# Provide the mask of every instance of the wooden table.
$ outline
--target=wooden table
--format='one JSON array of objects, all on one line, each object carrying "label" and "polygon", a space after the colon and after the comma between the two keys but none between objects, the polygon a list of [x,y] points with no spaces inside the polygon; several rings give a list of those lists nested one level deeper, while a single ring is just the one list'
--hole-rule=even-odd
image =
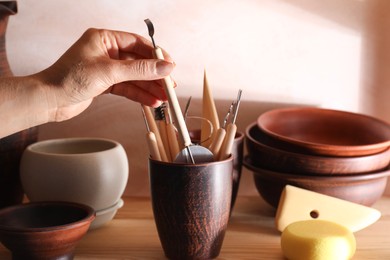
[{"label": "wooden table", "polygon": [[[153,215],[149,198],[125,198],[125,206],[119,210],[114,220],[99,229],[90,231],[77,246],[75,260],[90,259],[165,259],[160,243],[154,222]],[[259,197],[239,197],[231,218],[220,255],[218,259],[283,259],[280,244],[280,234],[274,227],[274,210]],[[367,228],[356,233],[357,249],[354,260],[383,259],[390,259],[390,197],[384,197],[372,207],[382,211],[382,216],[379,221]],[[11,259],[10,253],[0,244],[0,259]]]}]

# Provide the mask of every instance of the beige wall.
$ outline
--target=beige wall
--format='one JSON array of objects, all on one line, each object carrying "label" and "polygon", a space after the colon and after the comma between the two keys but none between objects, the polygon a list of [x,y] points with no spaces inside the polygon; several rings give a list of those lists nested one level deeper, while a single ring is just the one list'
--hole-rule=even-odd
[{"label": "beige wall", "polygon": [[[203,70],[207,69],[209,79],[220,114],[225,113],[228,104],[234,99],[239,88],[243,89],[243,101],[238,123],[241,132],[263,111],[271,108],[293,104],[306,104],[365,113],[390,121],[390,50],[390,0],[329,0],[325,1],[311,0],[245,0],[237,1],[215,0],[182,1],[176,0],[82,0],[78,1],[60,0],[18,0],[19,13],[10,19],[7,36],[7,47],[10,63],[15,74],[22,75],[36,72],[52,64],[88,27],[97,27],[131,31],[147,36],[147,31],[143,20],[150,17],[156,28],[155,38],[158,44],[168,50],[175,60],[177,66],[173,75],[178,84],[177,93],[184,101],[191,95],[196,99],[201,98]],[[142,121],[139,105],[117,97],[106,96],[98,98],[84,114],[66,122],[41,126],[40,139],[73,136],[98,136],[118,140],[124,145],[129,157],[131,175],[126,194],[141,196],[149,194],[146,161],[147,154],[144,138],[145,129]],[[244,170],[240,193],[246,195],[255,193],[250,173]],[[197,100],[189,112],[200,116]]]}]

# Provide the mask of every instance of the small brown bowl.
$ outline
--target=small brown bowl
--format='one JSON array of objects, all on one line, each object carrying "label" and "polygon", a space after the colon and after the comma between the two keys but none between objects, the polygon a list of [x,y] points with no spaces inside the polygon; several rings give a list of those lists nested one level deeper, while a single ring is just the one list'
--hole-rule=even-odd
[{"label": "small brown bowl", "polygon": [[302,148],[313,154],[336,156],[360,156],[374,154],[388,149],[390,145],[390,125],[375,118],[361,114],[347,112],[327,109],[308,107],[300,107],[296,108],[286,108],[270,110],[264,113],[258,117],[257,122],[259,128],[269,135],[275,138]]},{"label": "small brown bowl", "polygon": [[376,154],[356,157],[335,157],[305,154],[305,152],[292,146],[287,143],[282,142],[268,136],[258,128],[256,122],[246,127],[245,140],[249,156],[253,165],[261,168],[288,173],[312,175],[334,175],[357,174],[379,171],[384,169],[390,164],[390,148],[384,151]]},{"label": "small brown bowl", "polygon": [[81,204],[61,202],[36,202],[34,203],[22,204],[6,208],[0,210],[0,240],[12,253],[13,260],[25,259],[34,260],[62,259],[61,260],[73,259],[75,246],[86,233],[92,221],[95,217],[95,212],[91,207]]},{"label": "small brown bowl", "polygon": [[275,208],[277,208],[282,191],[286,185],[290,185],[313,191],[363,205],[370,206],[374,204],[383,194],[387,183],[387,178],[390,174],[390,169],[374,173],[356,175],[340,176],[319,176],[295,175],[272,171],[254,166],[247,155],[244,160],[244,166],[253,172],[254,176],[254,181],[257,189],[262,198],[269,204]]}]

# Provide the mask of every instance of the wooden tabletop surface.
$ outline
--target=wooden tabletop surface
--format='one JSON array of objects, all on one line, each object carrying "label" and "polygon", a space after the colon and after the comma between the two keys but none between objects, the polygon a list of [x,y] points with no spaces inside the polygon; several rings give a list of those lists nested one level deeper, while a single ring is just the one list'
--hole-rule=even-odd
[{"label": "wooden tabletop surface", "polygon": [[[150,198],[124,198],[125,202],[124,207],[119,210],[114,220],[100,228],[89,232],[77,246],[75,260],[90,259],[165,259],[154,222]],[[219,258],[217,259],[284,259],[280,247],[280,232],[274,228],[274,217],[275,211],[259,197],[239,197],[231,217]],[[390,259],[390,197],[384,197],[373,206],[383,214],[380,220],[367,228],[356,233],[357,250],[353,260],[384,259]],[[0,243],[0,259],[11,259],[10,253]]]}]

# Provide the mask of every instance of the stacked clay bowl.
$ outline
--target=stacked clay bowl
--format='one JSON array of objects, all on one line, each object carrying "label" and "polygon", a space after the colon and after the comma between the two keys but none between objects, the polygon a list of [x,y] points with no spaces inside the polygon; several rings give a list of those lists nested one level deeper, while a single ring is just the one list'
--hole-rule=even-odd
[{"label": "stacked clay bowl", "polygon": [[371,207],[382,196],[387,183],[387,178],[390,173],[390,124],[366,115],[335,110],[307,107],[295,107],[271,110],[260,115],[257,121],[248,126],[246,130],[246,143],[248,154],[244,160],[244,165],[253,172],[256,188],[265,201],[276,208],[284,186],[288,184]]}]

